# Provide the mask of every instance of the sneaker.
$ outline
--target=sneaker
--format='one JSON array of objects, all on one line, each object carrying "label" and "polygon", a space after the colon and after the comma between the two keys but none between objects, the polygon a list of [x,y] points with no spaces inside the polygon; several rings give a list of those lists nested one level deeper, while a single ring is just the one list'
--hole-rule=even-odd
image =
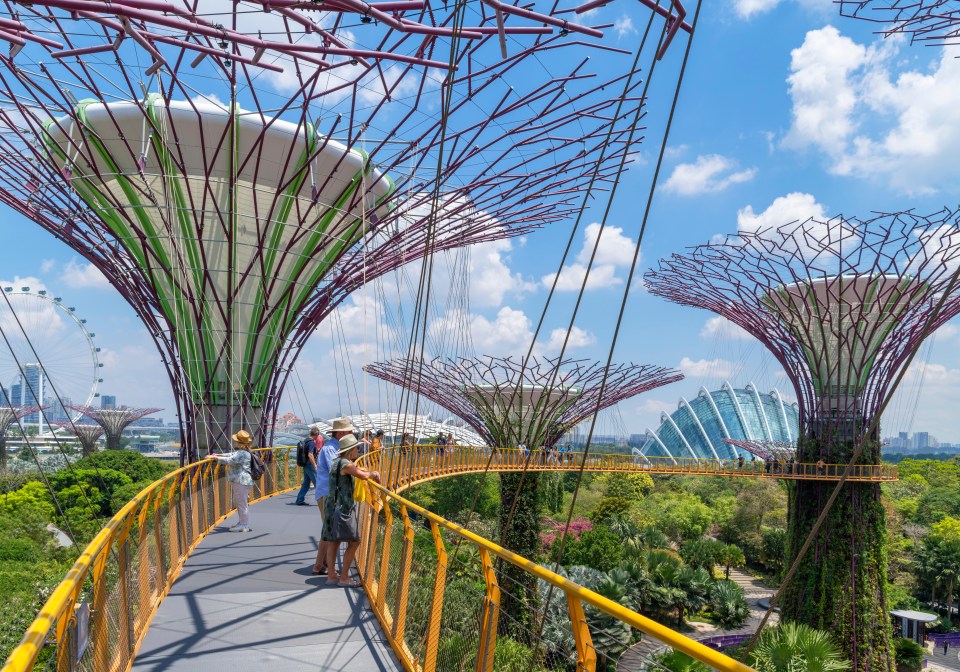
[{"label": "sneaker", "polygon": [[302,502],[296,502],[294,503],[298,506],[310,506],[309,504],[304,501]]},{"label": "sneaker", "polygon": [[231,532],[242,533],[247,532],[251,532],[253,529],[247,526],[242,526],[238,525],[230,529]]}]

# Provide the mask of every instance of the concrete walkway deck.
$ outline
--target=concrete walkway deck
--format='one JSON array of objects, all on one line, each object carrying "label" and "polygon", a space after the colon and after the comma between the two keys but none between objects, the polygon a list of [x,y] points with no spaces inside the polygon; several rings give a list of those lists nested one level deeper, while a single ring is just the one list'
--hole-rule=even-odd
[{"label": "concrete walkway deck", "polygon": [[251,533],[230,533],[227,528],[236,522],[235,514],[214,530],[197,546],[154,618],[132,669],[138,672],[250,672],[273,668],[286,672],[340,670],[387,672],[402,671],[369,608],[362,590],[325,586],[325,577],[311,576],[319,532],[319,513],[316,506],[294,507],[294,493],[288,493],[257,503],[250,508]]}]

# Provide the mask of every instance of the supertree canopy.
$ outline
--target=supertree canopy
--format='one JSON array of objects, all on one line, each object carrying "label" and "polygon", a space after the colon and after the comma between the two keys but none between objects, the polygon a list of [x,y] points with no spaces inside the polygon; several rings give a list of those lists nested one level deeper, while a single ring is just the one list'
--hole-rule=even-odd
[{"label": "supertree canopy", "polygon": [[[601,363],[555,358],[532,358],[524,364],[520,359],[487,357],[453,360],[436,359],[428,362],[407,358],[364,366],[367,373],[414,391],[461,417],[493,447],[514,447],[524,443],[530,449],[555,445],[565,433],[598,411],[641,393],[683,379],[679,372],[658,366],[629,364],[614,365],[608,368]],[[526,557],[535,557],[540,548],[539,474],[504,471],[500,473],[499,541],[502,545]],[[536,579],[512,565],[503,564],[501,568],[503,626],[514,636],[526,642],[536,629],[533,625],[538,599]]]},{"label": "supertree canopy", "polygon": [[839,0],[841,15],[884,25],[882,32],[889,36],[897,34],[909,34],[911,41],[926,44],[953,44],[960,35],[960,10],[954,0]]},{"label": "supertree canopy", "polygon": [[7,464],[6,433],[12,423],[24,417],[40,410],[40,407],[34,406],[25,406],[21,407],[11,406],[0,406],[0,469],[5,469]]},{"label": "supertree canopy", "polygon": [[[575,215],[590,189],[606,189],[642,137],[644,45],[633,52],[606,45],[601,28],[581,25],[555,7],[547,14],[490,0],[474,6],[416,0],[299,2],[292,0],[245,2],[174,0],[45,0],[3,3],[9,16],[0,19],[0,38],[12,44],[0,60],[0,199],[82,253],[117,288],[146,324],[162,355],[179,407],[184,445],[201,450],[224,444],[239,425],[253,429],[264,442],[282,390],[303,343],[334,308],[363,283],[433,252],[514,235]],[[679,31],[690,31],[680,2],[670,11],[646,1],[660,40],[650,39],[650,62],[661,56]]]},{"label": "supertree canopy", "polygon": [[85,424],[69,422],[62,422],[58,421],[50,424],[67,429],[74,434],[80,444],[83,455],[88,456],[96,452],[97,443],[105,432],[105,428],[99,424]]},{"label": "supertree canopy", "polygon": [[92,407],[68,406],[73,410],[85,414],[102,428],[106,436],[106,449],[111,450],[117,450],[121,449],[120,441],[123,430],[135,421],[161,410],[157,408],[135,408],[105,409]]},{"label": "supertree canopy", "polygon": [[629,364],[613,365],[608,370],[602,363],[580,360],[532,357],[526,364],[516,358],[487,357],[454,360],[438,358],[428,362],[404,358],[368,365],[363,369],[369,374],[414,391],[462,418],[493,447],[514,447],[522,443],[531,448],[555,445],[563,435],[596,412],[638,394],[683,379],[679,372],[659,366]]},{"label": "supertree canopy", "polygon": [[[947,209],[928,217],[909,212],[878,215],[867,220],[839,218],[823,221],[813,220],[749,232],[660,261],[660,267],[645,274],[649,291],[679,304],[709,309],[745,329],[763,343],[783,367],[798,395],[801,436],[796,450],[799,462],[849,463],[859,442],[866,441],[859,463],[880,463],[879,425],[874,422],[903,366],[928,334],[960,312],[960,286],[956,277],[960,264],[960,215]],[[784,594],[782,617],[834,631],[842,638],[857,670],[893,670],[886,600],[885,516],[878,483],[845,484]],[[822,511],[833,486],[814,480],[802,480],[790,485],[788,565],[792,563]]]}]

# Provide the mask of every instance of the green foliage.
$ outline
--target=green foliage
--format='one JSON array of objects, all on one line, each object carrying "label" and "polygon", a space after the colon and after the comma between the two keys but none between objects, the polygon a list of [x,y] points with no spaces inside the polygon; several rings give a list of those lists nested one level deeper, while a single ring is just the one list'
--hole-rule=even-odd
[{"label": "green foliage", "polygon": [[159,460],[147,457],[135,451],[123,450],[119,451],[106,451],[98,452],[77,461],[74,466],[75,469],[107,469],[119,472],[127,476],[132,482],[154,482],[170,472],[174,467]]},{"label": "green foliage", "polygon": [[631,500],[622,497],[609,496],[602,498],[590,517],[595,524],[602,524],[615,517],[621,517],[631,509]]},{"label": "green foliage", "polygon": [[733,581],[722,580],[716,582],[710,587],[709,596],[709,609],[717,623],[722,628],[728,630],[740,627],[748,618],[750,611],[744,595],[743,589]]},{"label": "green foliage", "polygon": [[85,507],[92,508],[101,516],[108,518],[112,516],[111,499],[114,492],[119,487],[131,484],[133,480],[124,473],[108,468],[79,468],[75,466],[71,469],[65,469],[50,475],[48,479],[52,488],[57,492],[58,499],[63,509]]},{"label": "green foliage", "polygon": [[803,624],[785,623],[777,627],[767,629],[761,634],[755,647],[746,660],[748,664],[759,672],[836,672],[851,669],[851,663],[846,659],[837,643],[833,641],[828,633],[815,629]]},{"label": "green foliage", "polygon": [[660,666],[672,672],[710,672],[711,668],[680,651],[671,650],[670,652],[658,655],[656,659]]},{"label": "green foliage", "polygon": [[13,562],[35,562],[40,559],[41,549],[34,543],[27,539],[15,538],[0,538],[0,562],[12,561]]},{"label": "green foliage", "polygon": [[922,606],[920,601],[915,597],[910,589],[906,586],[895,584],[888,584],[887,596],[888,606],[891,610],[902,609],[917,610],[921,610]]},{"label": "green foliage", "polygon": [[894,640],[895,658],[898,672],[920,672],[926,651],[924,647],[910,639],[901,637]]},{"label": "green foliage", "polygon": [[653,524],[674,541],[678,542],[700,538],[706,531],[712,522],[711,510],[695,495],[680,493],[672,494],[658,493],[658,496],[652,497],[647,500],[646,512],[652,520]]},{"label": "green foliage", "polygon": [[112,494],[110,502],[111,512],[114,514],[120,510],[143,490],[151,485],[154,481],[140,481],[117,487]]},{"label": "green foliage", "polygon": [[463,522],[465,515],[476,498],[476,505],[473,511],[472,519],[487,519],[496,517],[499,507],[498,479],[490,475],[470,474],[460,476],[435,480],[412,488],[407,496],[416,503],[447,519]]},{"label": "green foliage", "polygon": [[43,484],[37,481],[30,481],[18,490],[0,495],[0,512],[17,512],[27,508],[39,511],[49,520],[53,519],[54,509],[51,498],[47,489]]},{"label": "green foliage", "polygon": [[653,491],[654,487],[653,479],[647,474],[630,474],[619,472],[615,472],[605,475],[606,489],[605,493],[607,497],[623,498],[632,502],[643,498]]},{"label": "green foliage", "polygon": [[712,572],[714,566],[720,562],[721,554],[726,545],[721,541],[709,539],[697,539],[684,543],[680,552],[681,556],[686,563],[692,567],[697,568],[702,568]]},{"label": "green foliage", "polygon": [[779,528],[768,528],[763,531],[760,556],[760,561],[766,568],[775,572],[778,576],[783,569],[786,550],[786,546],[787,534],[785,529]]},{"label": "green foliage", "polygon": [[606,526],[598,525],[593,529],[582,533],[578,540],[568,539],[565,546],[564,553],[561,563],[567,566],[572,565],[578,565],[587,566],[602,571],[608,571],[620,563],[623,555],[623,548],[622,539]]},{"label": "green foliage", "polygon": [[546,672],[545,668],[535,662],[533,649],[509,637],[497,637],[494,655],[494,662],[493,666],[494,672]]},{"label": "green foliage", "polygon": [[951,486],[952,487],[935,487],[926,492],[918,499],[916,517],[916,522],[928,525],[936,522],[947,516],[960,517],[960,488]]}]

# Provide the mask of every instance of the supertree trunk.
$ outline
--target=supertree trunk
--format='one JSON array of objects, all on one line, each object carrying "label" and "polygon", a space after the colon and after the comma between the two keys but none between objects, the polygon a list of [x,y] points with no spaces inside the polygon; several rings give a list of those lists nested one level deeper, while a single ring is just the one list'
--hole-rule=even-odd
[{"label": "supertree trunk", "polygon": [[[801,560],[795,577],[786,588],[782,605],[782,620],[800,622],[831,633],[843,646],[858,672],[891,672],[895,669],[887,600],[887,568],[885,511],[882,505],[880,483],[847,483],[831,508],[811,547]],[[800,548],[812,530],[836,483],[811,480],[790,482],[787,566],[792,565]],[[833,429],[810,427],[797,445],[799,462],[814,463],[821,459],[830,464],[842,464],[849,461],[856,447],[856,441],[840,438]],[[858,461],[862,464],[880,464],[880,443],[872,436]]]},{"label": "supertree trunk", "polygon": [[[500,545],[528,559],[535,559],[540,553],[540,516],[538,508],[539,492],[541,481],[540,473],[501,472],[500,477],[501,498],[499,517]],[[539,604],[536,577],[509,563],[500,562],[499,579],[501,591],[501,610],[500,631],[523,643],[531,644],[536,631],[536,620]]]}]

